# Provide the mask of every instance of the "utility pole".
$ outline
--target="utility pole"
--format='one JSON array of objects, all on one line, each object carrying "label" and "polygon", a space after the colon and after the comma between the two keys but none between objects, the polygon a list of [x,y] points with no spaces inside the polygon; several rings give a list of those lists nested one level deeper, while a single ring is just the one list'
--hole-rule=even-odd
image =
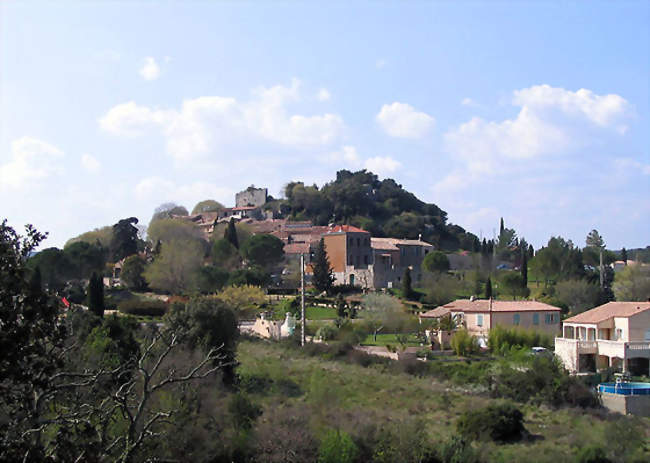
[{"label": "utility pole", "polygon": [[304,272],[304,253],[301,253],[300,263],[301,269],[301,346],[305,345],[306,338],[305,329],[305,295]]},{"label": "utility pole", "polygon": [[603,289],[604,285],[604,276],[603,257],[603,253],[602,246],[599,251],[600,251],[600,272],[599,270],[600,276],[600,286],[601,290]]}]

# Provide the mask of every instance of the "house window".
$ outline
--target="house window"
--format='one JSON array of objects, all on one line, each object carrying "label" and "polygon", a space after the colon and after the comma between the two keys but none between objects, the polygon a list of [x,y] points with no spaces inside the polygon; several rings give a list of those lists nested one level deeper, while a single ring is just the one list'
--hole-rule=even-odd
[{"label": "house window", "polygon": [[365,238],[364,242],[365,246],[369,246],[369,239],[367,238]]},{"label": "house window", "polygon": [[351,248],[354,244],[354,241],[351,237],[349,240],[349,245]]},{"label": "house window", "polygon": [[349,256],[349,260],[348,265],[352,266],[353,264],[354,266],[353,256]]},{"label": "house window", "polygon": [[360,238],[357,238],[357,247],[360,247],[361,245],[361,243]]},{"label": "house window", "polygon": [[520,314],[514,314],[513,317],[513,324],[515,325],[519,325],[520,323]]},{"label": "house window", "polygon": [[483,314],[478,314],[477,317],[477,326],[482,327],[483,325],[484,320],[483,317],[484,317]]},{"label": "house window", "polygon": [[534,313],[533,316],[533,324],[535,325],[539,325],[539,315],[538,313]]},{"label": "house window", "polygon": [[556,322],[556,318],[555,314],[551,313],[552,314],[546,314],[545,317],[545,323],[548,324],[552,324]]},{"label": "house window", "polygon": [[616,341],[622,340],[623,336],[622,329],[618,328],[616,331],[615,340],[618,340]]},{"label": "house window", "polygon": [[367,265],[368,265],[368,256],[366,255],[364,255],[364,264]]}]

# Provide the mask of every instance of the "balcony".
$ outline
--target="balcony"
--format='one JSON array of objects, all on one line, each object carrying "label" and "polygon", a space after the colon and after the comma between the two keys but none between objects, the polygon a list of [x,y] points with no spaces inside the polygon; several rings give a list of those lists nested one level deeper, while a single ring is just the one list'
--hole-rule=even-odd
[{"label": "balcony", "polygon": [[597,341],[582,340],[569,338],[555,338],[555,345],[556,351],[558,348],[563,349],[568,349],[575,350],[577,354],[594,354],[598,352],[598,346]]}]

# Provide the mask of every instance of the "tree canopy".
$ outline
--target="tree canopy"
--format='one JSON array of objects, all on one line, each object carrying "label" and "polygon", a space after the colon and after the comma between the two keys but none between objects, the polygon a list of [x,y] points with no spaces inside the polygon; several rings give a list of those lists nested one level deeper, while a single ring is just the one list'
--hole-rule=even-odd
[{"label": "tree canopy", "polygon": [[191,215],[194,215],[202,213],[211,212],[218,212],[226,208],[222,204],[214,200],[204,200],[196,204],[192,210]]},{"label": "tree canopy", "polygon": [[278,238],[269,234],[258,234],[253,236],[244,243],[241,250],[244,257],[250,264],[259,266],[265,268],[278,264],[282,259],[284,255],[284,243]]},{"label": "tree canopy", "polygon": [[449,270],[450,266],[449,260],[446,255],[442,252],[438,251],[432,251],[427,254],[423,260],[422,265],[425,271],[432,272],[445,272]]}]

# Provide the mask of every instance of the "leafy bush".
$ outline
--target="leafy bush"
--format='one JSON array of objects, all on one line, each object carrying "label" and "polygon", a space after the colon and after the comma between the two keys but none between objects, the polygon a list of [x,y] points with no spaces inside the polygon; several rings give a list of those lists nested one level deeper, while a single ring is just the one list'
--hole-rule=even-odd
[{"label": "leafy bush", "polygon": [[490,405],[484,408],[476,410],[470,410],[462,414],[457,422],[456,427],[459,434],[464,437],[471,440],[491,440],[499,442],[507,442],[519,440],[526,431],[523,424],[523,413],[511,403],[503,402]]},{"label": "leafy bush", "polygon": [[467,330],[463,328],[454,333],[450,341],[450,344],[456,355],[463,356],[478,352],[479,348],[478,343],[475,337],[471,336]]},{"label": "leafy bush", "polygon": [[452,436],[451,438],[440,445],[438,451],[438,455],[442,463],[474,463],[479,461],[478,455],[469,442],[460,436]]},{"label": "leafy bush", "polygon": [[610,463],[611,461],[606,455],[604,450],[598,446],[587,446],[580,449],[576,456],[576,463]]},{"label": "leafy bush", "polygon": [[515,327],[505,327],[498,325],[490,329],[488,337],[488,346],[493,353],[504,353],[515,347],[531,347],[540,346],[552,348],[553,344],[552,337],[548,334],[531,329],[526,329]]},{"label": "leafy bush", "polygon": [[262,409],[251,401],[245,394],[238,393],[233,395],[228,405],[228,410],[231,416],[234,425],[236,429],[249,430],[251,429],[256,419],[262,415]]},{"label": "leafy bush", "polygon": [[167,310],[167,303],[159,300],[149,300],[129,299],[118,304],[118,311],[122,313],[138,316],[163,316]]},{"label": "leafy bush", "polygon": [[319,328],[316,333],[316,338],[326,341],[334,339],[337,337],[339,330],[333,325],[328,324]]},{"label": "leafy bush", "polygon": [[331,429],[327,432],[320,445],[318,463],[350,463],[354,461],[358,452],[357,446],[349,435],[345,431]]}]

